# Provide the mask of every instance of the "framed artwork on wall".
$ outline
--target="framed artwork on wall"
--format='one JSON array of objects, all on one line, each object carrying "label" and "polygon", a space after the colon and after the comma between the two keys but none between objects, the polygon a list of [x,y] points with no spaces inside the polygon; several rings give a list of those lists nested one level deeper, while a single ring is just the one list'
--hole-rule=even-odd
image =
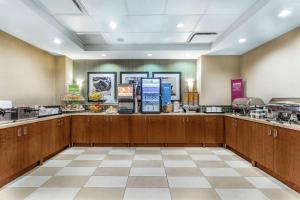
[{"label": "framed artwork on wall", "polygon": [[155,78],[161,78],[161,83],[170,83],[171,85],[172,93],[171,100],[174,101],[180,101],[181,99],[181,72],[153,72],[152,77]]},{"label": "framed artwork on wall", "polygon": [[87,88],[88,86],[87,91],[88,101],[92,101],[89,98],[90,93],[94,91],[99,92],[101,92],[103,95],[103,100],[107,102],[114,102],[116,98],[117,75],[117,73],[115,72],[88,72],[88,76],[87,81],[88,79]]},{"label": "framed artwork on wall", "polygon": [[120,83],[123,84],[128,84],[133,81],[137,83],[140,83],[141,78],[148,78],[149,76],[149,72],[120,72]]}]

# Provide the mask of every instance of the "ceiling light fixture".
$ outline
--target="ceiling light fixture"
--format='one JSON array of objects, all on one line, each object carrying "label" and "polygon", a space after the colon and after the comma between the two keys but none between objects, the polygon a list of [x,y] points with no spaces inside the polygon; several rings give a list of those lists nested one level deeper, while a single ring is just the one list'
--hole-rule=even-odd
[{"label": "ceiling light fixture", "polygon": [[182,23],[178,23],[176,26],[178,29],[183,28],[185,25]]},{"label": "ceiling light fixture", "polygon": [[109,23],[109,27],[112,29],[116,29],[117,25],[116,22],[112,21]]},{"label": "ceiling light fixture", "polygon": [[148,53],[147,56],[150,57],[154,54]]},{"label": "ceiling light fixture", "polygon": [[190,54],[188,53],[185,54],[186,57],[190,57]]},{"label": "ceiling light fixture", "polygon": [[246,38],[242,38],[237,41],[240,43],[244,43],[248,40]]},{"label": "ceiling light fixture", "polygon": [[59,45],[62,43],[61,39],[57,38],[56,37],[53,41],[54,44]]},{"label": "ceiling light fixture", "polygon": [[278,17],[283,18],[285,18],[289,16],[290,14],[291,16],[292,11],[288,9],[285,9],[283,10],[278,13]]},{"label": "ceiling light fixture", "polygon": [[103,57],[104,57],[108,56],[105,54],[100,55]]}]

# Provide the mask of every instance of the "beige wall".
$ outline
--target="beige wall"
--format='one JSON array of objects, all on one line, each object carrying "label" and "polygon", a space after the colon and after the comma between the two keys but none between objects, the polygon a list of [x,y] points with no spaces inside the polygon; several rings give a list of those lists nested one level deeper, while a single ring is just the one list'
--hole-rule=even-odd
[{"label": "beige wall", "polygon": [[202,56],[198,64],[198,74],[197,76],[201,78],[201,84],[199,84],[200,90],[200,104],[205,105],[231,105],[231,90],[230,79],[240,78],[240,71],[239,56]]},{"label": "beige wall", "polygon": [[299,90],[300,82],[300,28],[298,28],[276,39],[241,56],[241,73],[242,77],[246,82],[245,90],[247,96],[255,96],[263,98],[266,103],[273,97],[300,97],[300,88]]},{"label": "beige wall", "polygon": [[44,104],[48,105],[54,103],[54,83],[55,79],[54,74],[55,57],[45,52],[9,35],[1,31],[0,32],[0,100],[12,100],[14,105],[28,104],[26,105]]}]

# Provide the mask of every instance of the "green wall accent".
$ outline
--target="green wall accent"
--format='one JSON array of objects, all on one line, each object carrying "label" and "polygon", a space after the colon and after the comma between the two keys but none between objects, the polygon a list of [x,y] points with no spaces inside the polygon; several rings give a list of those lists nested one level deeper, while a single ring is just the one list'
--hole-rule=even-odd
[{"label": "green wall accent", "polygon": [[181,88],[183,93],[186,83],[186,79],[192,79],[196,80],[196,76],[197,60],[74,60],[73,67],[73,78],[75,82],[79,79],[83,81],[82,89],[82,93],[86,98],[87,88],[87,72],[117,72],[117,83],[121,82],[120,81],[120,71],[137,72],[139,71],[144,72],[149,72],[151,78],[153,72],[182,72],[182,84],[181,82],[182,88]]}]

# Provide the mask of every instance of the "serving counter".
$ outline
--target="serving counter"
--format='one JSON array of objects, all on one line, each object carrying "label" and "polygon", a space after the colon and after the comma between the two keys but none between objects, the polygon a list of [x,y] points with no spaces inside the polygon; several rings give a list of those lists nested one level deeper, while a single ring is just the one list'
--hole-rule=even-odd
[{"label": "serving counter", "polygon": [[262,120],[228,114],[182,113],[144,114],[122,114],[90,113],[74,113],[10,123],[0,125],[0,186],[6,183],[69,146],[175,146],[224,146],[234,151],[257,166],[284,182],[300,192],[300,126],[294,125],[287,125],[269,122]]}]

